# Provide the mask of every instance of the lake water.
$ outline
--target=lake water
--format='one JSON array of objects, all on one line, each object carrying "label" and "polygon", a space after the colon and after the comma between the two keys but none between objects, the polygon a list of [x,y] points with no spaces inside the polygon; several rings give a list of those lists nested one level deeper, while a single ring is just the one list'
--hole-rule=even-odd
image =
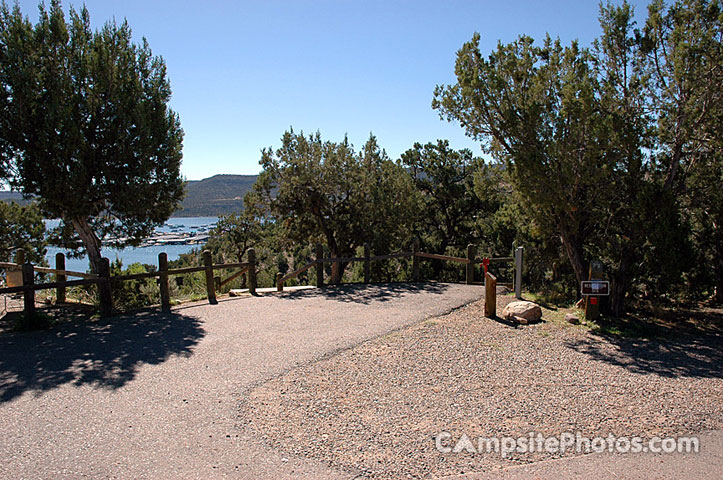
[{"label": "lake water", "polygon": [[[102,248],[102,255],[108,258],[112,262],[117,259],[121,260],[125,267],[133,263],[153,264],[157,266],[159,253],[166,252],[170,261],[178,259],[181,254],[187,253],[193,249],[202,249],[203,245],[155,245],[135,248],[130,247],[121,250],[110,248]],[[213,228],[218,220],[218,217],[175,217],[169,219],[164,225],[158,228],[156,232],[167,232],[202,234]],[[55,254],[60,251],[66,253],[66,270],[85,272],[89,270],[89,263],[87,257],[77,258],[71,258],[65,250],[48,246],[46,258],[51,267],[55,267]],[[60,220],[46,220],[46,228],[50,229],[59,226]]]}]

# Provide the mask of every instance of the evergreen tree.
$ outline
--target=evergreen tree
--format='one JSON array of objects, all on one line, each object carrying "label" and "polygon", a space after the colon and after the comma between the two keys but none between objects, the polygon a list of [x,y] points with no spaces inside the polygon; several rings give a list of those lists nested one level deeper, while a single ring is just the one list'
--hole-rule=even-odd
[{"label": "evergreen tree", "polygon": [[[280,149],[263,149],[261,163],[263,169],[255,186],[255,194],[247,199],[256,198],[257,205],[248,205],[247,208],[265,208],[271,219],[283,228],[283,236],[297,243],[323,242],[327,245],[332,257],[353,257],[356,249],[366,243],[376,252],[386,252],[408,240],[418,211],[418,198],[409,175],[401,166],[390,160],[377,143],[375,137],[371,136],[361,151],[357,153],[346,137],[341,143],[322,141],[319,132],[313,135],[295,134],[291,129],[282,136]],[[340,282],[346,263],[333,263],[332,268],[332,283]]]},{"label": "evergreen tree", "polygon": [[[483,202],[476,196],[474,188],[474,174],[482,166],[482,159],[474,157],[471,151],[467,149],[456,151],[450,148],[448,140],[439,140],[435,143],[428,143],[424,145],[417,143],[401,155],[401,161],[412,176],[416,189],[421,192],[424,200],[424,214],[421,218],[417,233],[423,240],[429,251],[444,253],[448,247],[464,248],[473,239],[476,226],[475,218],[483,212]],[[440,278],[441,262],[434,262],[435,270],[435,278]]]},{"label": "evergreen tree", "polygon": [[14,202],[6,202],[0,201],[0,261],[9,262],[14,262],[14,253],[21,248],[27,253],[26,260],[38,264],[43,264],[46,251],[45,227],[41,213],[35,204],[21,206]]},{"label": "evergreen tree", "polygon": [[171,92],[163,59],[153,56],[145,38],[140,45],[131,42],[131,30],[127,23],[108,22],[98,31],[91,30],[88,12],[84,7],[79,13],[71,8],[67,23],[59,1],[53,0],[48,10],[41,4],[38,23],[33,25],[16,6],[11,11],[3,1],[0,11],[0,126],[0,153],[12,169],[11,184],[26,195],[38,198],[41,207],[48,216],[60,219],[79,236],[89,257],[92,271],[98,272],[101,261],[101,241],[107,239],[117,246],[136,245],[172,214],[183,195],[183,181],[180,175],[182,132],[177,115],[168,106]]},{"label": "evergreen tree", "polygon": [[566,48],[548,36],[542,46],[536,46],[530,37],[523,36],[511,44],[499,46],[486,60],[479,50],[479,33],[472,38],[457,54],[456,85],[436,87],[433,105],[445,119],[459,121],[470,136],[483,142],[483,148],[504,165],[525,209],[543,231],[556,233],[559,237],[575,274],[578,283],[587,278],[584,247],[600,219],[594,216],[601,191],[610,187],[610,176],[614,167],[600,151],[601,139],[608,134],[596,98],[597,80],[591,67],[591,54],[574,43]]}]

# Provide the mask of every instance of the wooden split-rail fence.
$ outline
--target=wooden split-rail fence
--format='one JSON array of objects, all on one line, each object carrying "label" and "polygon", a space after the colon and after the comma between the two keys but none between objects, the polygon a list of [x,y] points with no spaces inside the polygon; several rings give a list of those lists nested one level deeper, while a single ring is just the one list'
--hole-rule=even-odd
[{"label": "wooden split-rail fence", "polygon": [[[169,277],[205,271],[205,280],[209,304],[217,304],[216,289],[247,273],[250,294],[256,294],[256,257],[254,249],[249,249],[247,253],[247,262],[213,264],[211,252],[207,250],[202,253],[203,266],[168,269],[167,253],[161,252],[158,256],[158,271],[135,274],[110,276],[110,260],[103,258],[99,274],[94,274],[65,270],[65,256],[61,253],[56,254],[56,268],[40,267],[24,261],[22,253],[15,263],[0,262],[0,269],[5,269],[8,273],[8,287],[0,289],[0,294],[23,293],[24,314],[27,318],[35,313],[35,292],[39,290],[55,289],[58,304],[66,301],[66,288],[75,286],[98,285],[98,296],[100,315],[105,317],[113,314],[112,292],[114,284],[125,281],[152,278],[158,278],[160,290],[160,304],[163,311],[170,311],[170,298]],[[35,273],[55,274],[55,282],[35,283]],[[214,270],[239,269],[224,280],[214,276]],[[78,277],[80,280],[67,280],[67,277]]]},{"label": "wooden split-rail fence", "polygon": [[[285,275],[277,272],[276,283],[277,291],[283,291],[284,285],[287,281],[300,275],[313,267],[316,269],[316,286],[320,288],[324,286],[324,263],[342,263],[363,262],[364,283],[370,283],[371,275],[371,262],[400,258],[412,258],[412,281],[416,282],[420,281],[420,274],[419,263],[420,259],[434,259],[465,264],[465,279],[467,284],[474,284],[474,265],[482,260],[476,258],[477,253],[475,245],[468,245],[466,258],[421,252],[419,250],[419,242],[415,239],[412,251],[383,255],[371,256],[369,245],[364,245],[364,257],[352,257],[324,258],[322,244],[316,244],[316,259],[300,268]],[[518,247],[512,257],[497,257],[488,259],[490,263],[497,263],[514,262],[514,273],[513,284],[516,297],[521,299],[521,287],[523,252],[523,247]],[[485,276],[485,286],[486,284],[489,277]],[[494,280],[496,286],[496,279],[493,275]]]},{"label": "wooden split-rail fence", "polygon": [[[0,262],[0,268],[8,272],[8,287],[0,288],[0,294],[23,293],[25,317],[34,315],[35,310],[35,291],[55,288],[58,304],[66,301],[66,288],[75,286],[98,285],[98,295],[100,315],[105,317],[113,314],[112,289],[119,282],[149,278],[158,278],[160,289],[160,304],[163,311],[170,311],[170,300],[169,277],[204,271],[208,302],[216,305],[216,290],[244,274],[248,274],[249,293],[256,294],[257,282],[255,249],[247,250],[247,262],[214,264],[209,250],[202,252],[203,266],[169,269],[167,255],[164,251],[158,255],[158,270],[155,272],[110,276],[110,261],[104,257],[99,274],[70,271],[65,269],[65,256],[61,253],[56,254],[56,268],[41,267],[25,262],[21,252],[15,263]],[[364,262],[364,283],[371,283],[371,262],[402,258],[412,258],[412,281],[420,282],[420,259],[440,260],[464,264],[466,284],[474,284],[474,265],[482,260],[475,257],[477,253],[475,245],[468,245],[466,258],[419,252],[419,240],[414,240],[412,251],[371,256],[369,245],[364,245],[364,257],[324,258],[322,244],[316,244],[316,259],[304,266],[286,275],[277,272],[276,285],[277,291],[283,291],[285,282],[300,275],[312,267],[316,267],[316,287],[324,287],[324,263],[341,263]],[[523,255],[523,247],[518,247],[512,257],[488,258],[490,263],[514,262],[514,288],[516,297],[521,299],[521,278]],[[488,297],[493,294],[497,282],[495,277],[485,271],[485,283]],[[51,274],[55,276],[55,282],[35,283],[35,273]],[[214,276],[214,270],[239,269],[224,280]],[[75,276],[80,280],[67,280]]]}]

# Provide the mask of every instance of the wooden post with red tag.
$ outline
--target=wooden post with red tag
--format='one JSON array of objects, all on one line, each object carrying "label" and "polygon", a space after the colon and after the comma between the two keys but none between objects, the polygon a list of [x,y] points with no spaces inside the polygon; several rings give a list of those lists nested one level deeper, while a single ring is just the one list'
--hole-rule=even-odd
[{"label": "wooden post with red tag", "polygon": [[595,321],[599,318],[599,305],[601,295],[609,295],[609,285],[602,285],[608,283],[602,281],[603,277],[602,264],[600,261],[593,261],[590,263],[589,278],[589,282],[583,282],[582,290],[585,300],[585,319]]},{"label": "wooden post with red tag", "polygon": [[482,260],[482,262],[480,265],[484,270],[484,274],[487,274],[489,267],[490,263],[490,259],[488,257],[484,257]]}]

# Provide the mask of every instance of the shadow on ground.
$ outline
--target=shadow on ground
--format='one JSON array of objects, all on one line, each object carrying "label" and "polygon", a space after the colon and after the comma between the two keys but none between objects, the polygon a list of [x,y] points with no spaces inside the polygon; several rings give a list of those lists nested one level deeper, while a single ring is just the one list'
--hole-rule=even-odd
[{"label": "shadow on ground", "polygon": [[0,336],[0,402],[7,402],[27,391],[41,393],[58,387],[64,384],[83,385],[88,384],[103,388],[119,388],[132,380],[142,364],[160,364],[173,355],[190,355],[205,333],[197,319],[175,313],[163,314],[152,310],[98,321],[73,319],[65,322],[60,322],[50,330],[24,333],[6,333]]},{"label": "shadow on ground", "polygon": [[373,284],[347,284],[327,286],[321,289],[312,289],[286,293],[279,297],[283,299],[290,300],[312,298],[321,298],[338,301],[352,303],[369,304],[375,302],[384,302],[407,295],[422,293],[442,294],[450,288],[448,284],[429,282],[423,283],[395,283]]},{"label": "shadow on ground", "polygon": [[568,342],[567,346],[589,356],[593,359],[622,367],[630,371],[641,374],[653,374],[665,377],[723,378],[723,338],[717,334],[692,336],[684,335],[674,339],[631,339],[612,335],[590,336],[574,342]]}]

